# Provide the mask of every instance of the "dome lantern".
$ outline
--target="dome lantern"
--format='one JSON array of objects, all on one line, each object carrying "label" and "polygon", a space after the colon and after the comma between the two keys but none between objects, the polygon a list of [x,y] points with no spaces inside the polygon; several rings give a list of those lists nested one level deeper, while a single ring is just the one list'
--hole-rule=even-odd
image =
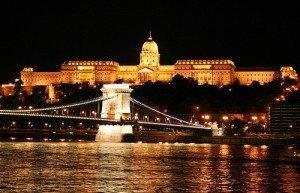
[{"label": "dome lantern", "polygon": [[151,31],[150,34],[150,35],[147,41],[143,44],[142,49],[142,51],[146,51],[158,53],[158,47],[156,43],[153,39],[151,35]]}]

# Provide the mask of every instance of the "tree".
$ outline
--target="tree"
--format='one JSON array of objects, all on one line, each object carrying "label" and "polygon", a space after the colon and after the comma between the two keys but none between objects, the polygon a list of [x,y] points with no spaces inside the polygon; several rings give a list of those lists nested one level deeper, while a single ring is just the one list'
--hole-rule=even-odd
[{"label": "tree", "polygon": [[256,80],[252,81],[251,86],[260,86],[260,82],[258,81],[254,81]]},{"label": "tree", "polygon": [[119,79],[113,82],[116,84],[120,84],[124,83],[124,79]]},{"label": "tree", "polygon": [[263,133],[264,131],[263,125],[260,123],[255,123],[257,124],[252,124],[249,128],[249,132],[257,134],[258,133]]},{"label": "tree", "polygon": [[19,95],[20,92],[21,94],[22,86],[23,83],[21,79],[20,79],[16,81],[15,84],[14,89],[14,93],[16,96]]},{"label": "tree", "polygon": [[286,76],[283,80],[283,87],[286,88],[284,87],[289,87],[294,85],[294,86],[298,84],[298,81],[295,79],[293,79],[288,76]]},{"label": "tree", "polygon": [[230,120],[229,127],[225,130],[225,134],[228,135],[235,135],[235,134],[239,135],[243,135],[245,134],[245,130],[244,129],[246,125],[246,122],[239,119],[235,119],[231,121]]},{"label": "tree", "polygon": [[235,86],[239,86],[240,84],[240,80],[237,78],[235,78],[233,82],[234,87]]}]

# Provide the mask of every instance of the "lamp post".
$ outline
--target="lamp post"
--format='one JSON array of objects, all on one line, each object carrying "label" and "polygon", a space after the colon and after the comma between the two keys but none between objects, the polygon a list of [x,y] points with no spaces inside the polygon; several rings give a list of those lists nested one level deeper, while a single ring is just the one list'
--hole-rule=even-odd
[{"label": "lamp post", "polygon": [[257,119],[257,116],[253,116],[250,118],[254,121],[252,122],[255,123]]},{"label": "lamp post", "polygon": [[204,115],[202,115],[202,120],[203,118],[205,122],[203,123],[206,124],[207,124],[208,120],[209,122],[210,116],[211,115],[206,114]]},{"label": "lamp post", "polygon": [[12,128],[15,128],[16,124],[16,122],[14,120],[12,123]]},{"label": "lamp post", "polygon": [[91,114],[92,117],[96,117],[97,115],[98,114],[94,111],[92,111]]},{"label": "lamp post", "polygon": [[166,123],[170,123],[170,118],[168,116],[165,120]]},{"label": "lamp post", "polygon": [[144,117],[144,121],[148,121],[148,116],[146,114]]},{"label": "lamp post", "polygon": [[194,117],[193,115],[190,120],[190,123],[193,123]]},{"label": "lamp post", "polygon": [[134,120],[138,120],[138,113],[135,113]]},{"label": "lamp post", "polygon": [[252,134],[253,132],[257,132],[253,130],[256,130],[254,126],[256,122],[257,118],[257,116],[252,116],[251,118],[253,121],[251,129]]},{"label": "lamp post", "polygon": [[222,116],[222,119],[224,122],[225,127],[227,127],[227,122],[229,118],[228,116]]}]

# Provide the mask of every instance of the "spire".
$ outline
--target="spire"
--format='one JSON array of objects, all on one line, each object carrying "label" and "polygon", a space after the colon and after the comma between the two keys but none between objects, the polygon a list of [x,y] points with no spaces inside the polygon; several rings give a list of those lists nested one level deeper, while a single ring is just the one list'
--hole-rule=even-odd
[{"label": "spire", "polygon": [[148,40],[152,40],[151,32],[150,30],[150,35],[148,39]]}]

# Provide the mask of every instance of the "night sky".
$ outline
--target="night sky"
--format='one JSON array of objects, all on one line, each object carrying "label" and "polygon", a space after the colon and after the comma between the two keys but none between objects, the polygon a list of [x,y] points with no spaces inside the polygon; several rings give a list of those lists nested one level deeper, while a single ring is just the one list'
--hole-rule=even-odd
[{"label": "night sky", "polygon": [[172,0],[166,0],[140,1],[136,3],[130,0],[86,0],[80,1],[72,0],[42,0],[36,1],[26,0],[6,0],[1,3],[1,33],[1,63],[0,84],[11,82],[20,77],[20,71],[25,67],[33,67],[35,71],[59,71],[62,63],[68,60],[112,60],[118,62],[122,65],[138,65],[142,46],[149,36],[151,30],[154,41],[158,44],[161,60],[161,65],[172,65],[179,59],[229,59],[235,62],[236,66],[241,67],[259,66],[264,67],[276,67],[287,65],[293,66],[299,72],[300,51],[298,47],[300,43],[300,9],[295,2],[284,1],[265,3],[261,3],[261,1],[247,0],[235,2],[231,0],[216,1],[186,0],[182,1]]}]

